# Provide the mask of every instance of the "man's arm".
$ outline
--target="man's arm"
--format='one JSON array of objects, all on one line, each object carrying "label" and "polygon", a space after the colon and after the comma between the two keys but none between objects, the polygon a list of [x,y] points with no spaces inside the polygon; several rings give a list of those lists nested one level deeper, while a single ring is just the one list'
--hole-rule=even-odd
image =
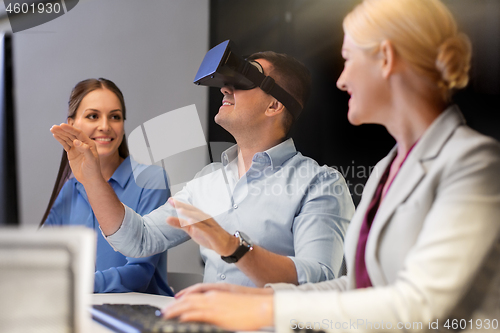
[{"label": "man's arm", "polygon": [[[344,236],[349,222],[354,212],[354,206],[347,186],[342,176],[333,169],[322,167],[316,170],[316,174],[306,186],[307,190],[303,195],[298,213],[293,218],[292,229],[294,254],[287,257],[266,251],[270,254],[256,252],[254,257],[247,254],[236,264],[240,270],[252,278],[259,279],[264,283],[286,282],[295,284],[314,283],[331,279],[337,277],[342,265]],[[277,257],[292,262],[294,271],[294,282],[286,278],[290,276],[280,275],[282,266],[273,266],[280,264],[273,259]]]},{"label": "man's arm", "polygon": [[101,174],[99,158],[95,144],[86,134],[70,125],[66,124],[62,124],[58,126],[56,125],[51,128],[53,135],[61,144],[67,153],[71,169],[76,179],[84,185],[91,206],[104,234],[109,235],[113,234],[120,228],[125,212],[124,208],[114,191]]},{"label": "man's arm", "polygon": [[[303,206],[300,213],[295,219],[293,228],[295,252],[295,257],[289,257],[276,254],[256,245],[253,250],[248,252],[236,263],[237,267],[251,279],[257,286],[262,287],[267,283],[287,282],[295,284],[309,282],[317,282],[332,278],[336,275],[342,261],[343,249],[343,235],[348,221],[351,217],[354,210],[353,204],[343,178],[337,175],[328,174],[326,178],[316,179],[324,188],[305,197]],[[167,223],[177,228],[181,228],[189,234],[193,240],[205,247],[213,250],[221,256],[229,256],[235,251],[239,244],[238,239],[226,231],[210,216],[192,206],[170,198],[170,203],[175,207],[180,218],[172,217],[167,219]],[[334,187],[339,185],[343,186],[343,191],[337,196],[332,195]]]},{"label": "man's arm", "polygon": [[[202,246],[213,250],[221,256],[228,256],[234,253],[239,245],[239,240],[235,237],[223,229],[215,220],[205,213],[193,206],[174,199],[170,197],[169,203],[174,206],[179,217],[169,217],[166,222],[172,226],[177,228],[181,228],[196,242]],[[293,262],[290,258],[273,253],[255,245],[252,250],[246,253],[236,264],[240,270],[244,273],[259,287],[263,287],[266,283],[277,282],[298,283],[296,269]]]},{"label": "man's arm", "polygon": [[253,250],[248,252],[236,263],[237,267],[255,283],[257,287],[264,287],[265,284],[270,283],[279,283],[277,282],[290,283],[296,285],[298,284],[298,278],[295,263],[289,257],[273,253],[258,246],[254,246]]}]

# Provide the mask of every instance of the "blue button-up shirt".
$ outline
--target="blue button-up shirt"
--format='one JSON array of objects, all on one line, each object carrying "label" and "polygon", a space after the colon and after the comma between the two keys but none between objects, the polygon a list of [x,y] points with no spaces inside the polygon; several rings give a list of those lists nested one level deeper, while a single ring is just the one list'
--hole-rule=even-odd
[{"label": "blue button-up shirt", "polygon": [[[313,160],[303,156],[296,150],[291,138],[268,150],[254,155],[250,169],[240,178],[238,174],[238,147],[234,146],[222,153],[222,163],[213,163],[207,166],[175,196],[179,200],[191,204],[209,214],[228,232],[243,231],[257,245],[277,254],[290,257],[295,264],[299,283],[316,282],[331,279],[337,276],[342,264],[344,235],[354,211],[354,206],[345,181],[339,172],[326,166],[320,166]],[[129,256],[142,256],[163,251],[190,239],[183,230],[173,228],[166,224],[166,218],[177,214],[169,202],[144,217],[125,205],[125,217],[119,230],[107,238],[114,248]],[[205,263],[204,282],[225,282],[249,286],[256,285],[233,264],[225,263],[215,251],[201,247],[201,255]]]},{"label": "blue button-up shirt", "polygon": [[[98,232],[94,292],[98,293],[111,292],[143,292],[167,295],[173,295],[169,287],[165,285],[164,277],[167,272],[161,272],[158,265],[164,270],[166,266],[166,252],[149,257],[139,259],[126,257],[120,253],[114,251],[107,241],[103,238],[102,234]],[[98,223],[90,205],[83,185],[72,177],[65,184],[61,190],[43,226],[82,225],[99,231]],[[116,170],[108,182],[111,186],[121,201],[141,214],[146,214],[165,203],[170,194],[169,189],[143,189],[135,184],[130,158],[128,156]],[[156,171],[149,174],[155,174],[162,179],[163,175],[162,169],[158,167]],[[146,166],[134,164],[134,168],[144,168]]]}]

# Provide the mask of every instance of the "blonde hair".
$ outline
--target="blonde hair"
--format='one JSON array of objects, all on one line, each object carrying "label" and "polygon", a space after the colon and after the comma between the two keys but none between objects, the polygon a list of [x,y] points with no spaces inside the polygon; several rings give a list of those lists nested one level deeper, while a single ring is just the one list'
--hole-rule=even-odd
[{"label": "blonde hair", "polygon": [[465,34],[458,32],[457,24],[449,10],[438,0],[365,0],[346,16],[343,22],[344,32],[351,37],[356,45],[367,50],[376,50],[382,41],[387,40],[391,41],[397,53],[411,65],[418,72],[428,77],[441,89],[444,99],[449,99],[453,90],[465,87],[468,83],[471,55],[471,43]]}]

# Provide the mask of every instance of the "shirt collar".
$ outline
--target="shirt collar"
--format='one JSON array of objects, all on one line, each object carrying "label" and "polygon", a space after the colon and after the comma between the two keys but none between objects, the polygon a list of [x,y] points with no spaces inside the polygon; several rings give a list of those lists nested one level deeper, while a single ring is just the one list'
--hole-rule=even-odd
[{"label": "shirt collar", "polygon": [[[119,185],[124,188],[128,182],[129,178],[133,176],[132,171],[130,160],[130,156],[123,160],[122,162],[111,177],[110,180],[112,179]],[[83,185],[75,179],[75,186],[78,191],[88,203],[88,198],[85,190]],[[72,173],[69,179],[75,178]]]},{"label": "shirt collar", "polygon": [[[263,152],[258,153],[254,155],[254,159],[257,157],[266,156],[270,161],[272,168],[280,166],[285,162],[292,157],[297,154],[297,152],[292,137],[283,142]],[[224,167],[238,156],[238,146],[234,145],[225,151],[221,155],[221,160]]]},{"label": "shirt collar", "polygon": [[130,156],[128,156],[128,157],[124,159],[120,165],[118,167],[110,178],[110,180],[114,180],[117,183],[123,188],[125,187],[132,174],[132,169],[130,160]]}]

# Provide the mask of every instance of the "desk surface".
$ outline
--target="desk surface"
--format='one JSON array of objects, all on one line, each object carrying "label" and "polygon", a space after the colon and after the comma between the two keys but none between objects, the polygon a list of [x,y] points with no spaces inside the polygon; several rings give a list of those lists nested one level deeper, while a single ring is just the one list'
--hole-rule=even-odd
[{"label": "desk surface", "polygon": [[[174,298],[171,297],[155,295],[139,293],[109,293],[105,294],[92,294],[92,304],[114,303],[137,304],[147,304],[163,308],[169,303],[174,301]],[[112,332],[108,328],[93,320],[90,326],[92,333],[107,333]]]}]

